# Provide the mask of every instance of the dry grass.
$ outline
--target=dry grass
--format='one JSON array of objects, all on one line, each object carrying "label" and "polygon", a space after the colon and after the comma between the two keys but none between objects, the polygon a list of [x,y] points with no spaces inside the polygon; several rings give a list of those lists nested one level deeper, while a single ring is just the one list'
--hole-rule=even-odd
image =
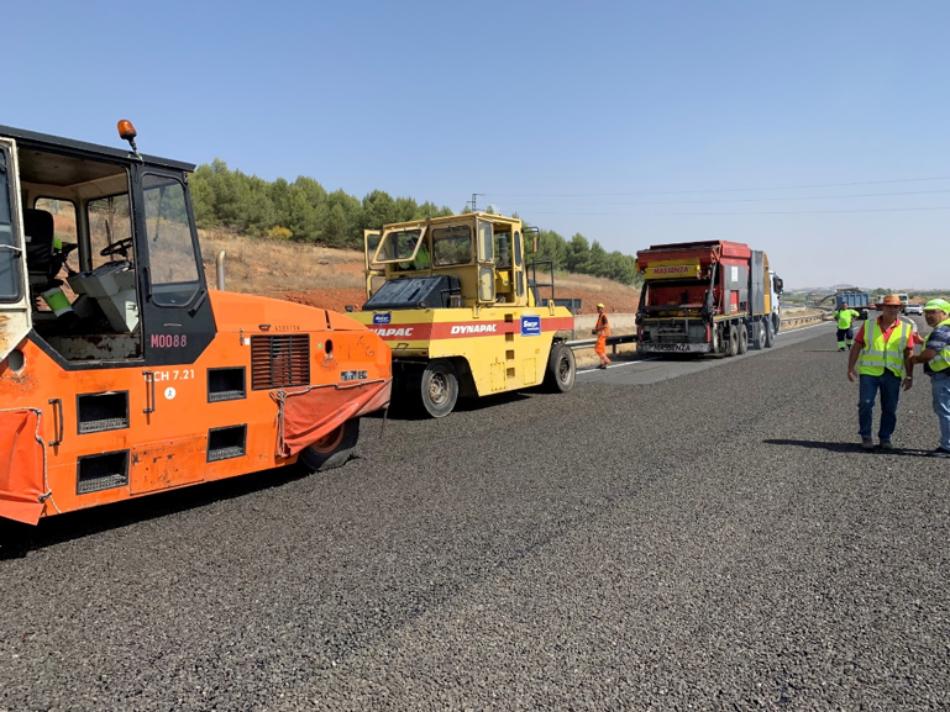
[{"label": "dry grass", "polygon": [[220,250],[226,251],[225,270],[228,291],[272,295],[287,291],[303,291],[320,288],[333,289],[363,288],[363,255],[360,251],[331,249],[313,245],[261,238],[251,238],[233,234],[223,230],[199,230],[199,236],[204,264],[209,281],[213,283],[216,256]]},{"label": "dry grass", "polygon": [[639,288],[618,283],[605,278],[578,274],[562,273],[556,273],[555,280],[558,289],[567,291],[578,290],[595,293],[602,293],[606,296],[619,295],[638,297],[640,292]]}]

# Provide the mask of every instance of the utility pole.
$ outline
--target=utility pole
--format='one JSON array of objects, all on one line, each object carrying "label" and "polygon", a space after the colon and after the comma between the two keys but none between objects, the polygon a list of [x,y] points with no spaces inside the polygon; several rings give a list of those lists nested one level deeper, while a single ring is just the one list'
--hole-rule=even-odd
[{"label": "utility pole", "polygon": [[472,193],[472,199],[470,202],[472,212],[477,212],[477,196],[485,197],[486,194]]}]

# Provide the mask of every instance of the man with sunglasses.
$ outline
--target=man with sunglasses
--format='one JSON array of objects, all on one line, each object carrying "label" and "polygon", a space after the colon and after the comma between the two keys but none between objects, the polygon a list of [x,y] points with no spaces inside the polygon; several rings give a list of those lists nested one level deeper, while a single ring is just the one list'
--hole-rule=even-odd
[{"label": "man with sunglasses", "polygon": [[915,343],[914,331],[911,326],[899,318],[902,306],[900,298],[896,295],[886,295],[877,307],[883,313],[875,320],[866,322],[861,328],[850,351],[847,375],[849,381],[859,380],[859,432],[864,450],[874,449],[872,435],[874,403],[879,390],[881,394],[881,416],[879,430],[879,448],[886,450],[893,449],[892,436],[896,427],[898,402],[901,389],[907,391],[913,386],[913,351]]},{"label": "man with sunglasses", "polygon": [[929,454],[935,457],[950,458],[950,303],[942,299],[932,299],[924,306],[924,315],[928,325],[934,328],[926,340],[921,353],[913,358],[913,363],[924,363],[924,373],[931,378],[933,397],[933,407],[940,425],[940,445]]}]

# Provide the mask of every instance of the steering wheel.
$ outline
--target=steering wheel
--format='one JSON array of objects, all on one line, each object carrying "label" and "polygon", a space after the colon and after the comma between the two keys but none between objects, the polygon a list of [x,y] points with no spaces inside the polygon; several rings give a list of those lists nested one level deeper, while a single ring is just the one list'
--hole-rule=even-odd
[{"label": "steering wheel", "polygon": [[129,237],[107,246],[101,250],[99,254],[104,257],[116,254],[121,254],[123,258],[128,258],[129,249],[133,246],[133,237]]}]

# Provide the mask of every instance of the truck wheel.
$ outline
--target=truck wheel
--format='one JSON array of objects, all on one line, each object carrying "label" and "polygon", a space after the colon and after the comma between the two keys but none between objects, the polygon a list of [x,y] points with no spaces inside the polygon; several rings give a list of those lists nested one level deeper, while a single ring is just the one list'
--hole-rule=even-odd
[{"label": "truck wheel", "polygon": [[359,417],[347,421],[325,436],[301,451],[298,458],[298,463],[308,474],[312,474],[340,467],[348,460],[357,443],[359,435]]},{"label": "truck wheel", "polygon": [[770,319],[763,323],[765,334],[765,344],[766,348],[772,348],[774,341],[774,333],[772,330],[772,323]]},{"label": "truck wheel", "polygon": [[447,416],[455,407],[459,391],[457,374],[454,367],[450,361],[443,359],[438,359],[429,363],[422,374],[420,385],[420,393],[423,407],[430,416],[436,418]]},{"label": "truck wheel", "polygon": [[747,326],[743,324],[738,327],[739,338],[738,343],[738,353],[743,354],[748,351],[749,343],[749,336]]},{"label": "truck wheel", "polygon": [[757,350],[763,350],[766,346],[766,322],[762,321],[753,323],[753,337],[751,347]]},{"label": "truck wheel", "polygon": [[733,357],[737,355],[739,351],[739,336],[738,329],[733,325],[729,327],[728,336],[728,349],[726,355],[729,357]]},{"label": "truck wheel", "polygon": [[544,388],[550,392],[558,393],[570,391],[575,383],[576,373],[576,364],[573,349],[563,344],[554,344],[548,362],[543,383]]}]

